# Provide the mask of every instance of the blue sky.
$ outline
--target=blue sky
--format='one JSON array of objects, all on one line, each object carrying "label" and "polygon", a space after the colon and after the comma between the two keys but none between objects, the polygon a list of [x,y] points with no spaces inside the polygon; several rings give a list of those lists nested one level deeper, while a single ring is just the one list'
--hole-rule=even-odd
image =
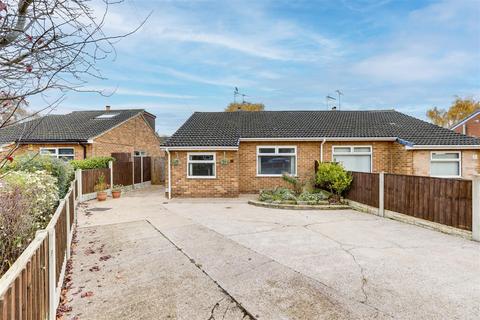
[{"label": "blue sky", "polygon": [[113,94],[107,97],[91,93],[68,93],[64,102],[55,112],[62,113],[80,109],[98,109],[108,104],[115,108],[144,108],[157,116],[157,129],[160,134],[171,134],[195,111],[220,111],[233,100],[233,89],[236,85],[247,97],[248,101],[265,103],[267,110],[305,110],[326,109],[325,98],[326,94],[335,95],[335,89],[343,90],[342,109],[395,109],[420,118],[425,118],[425,110],[432,106],[447,107],[456,95],[480,98],[480,0],[414,1],[361,0],[356,1],[161,1],[127,0],[111,10],[105,31],[110,34],[126,32],[135,27],[148,13],[153,12],[144,27],[135,34],[117,44],[117,56],[101,63],[100,67],[106,80],[92,80],[87,86]]}]

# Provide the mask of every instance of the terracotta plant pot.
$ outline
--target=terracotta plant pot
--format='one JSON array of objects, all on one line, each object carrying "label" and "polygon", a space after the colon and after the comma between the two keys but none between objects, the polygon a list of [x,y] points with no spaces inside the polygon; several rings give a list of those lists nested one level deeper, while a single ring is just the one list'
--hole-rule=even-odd
[{"label": "terracotta plant pot", "polygon": [[120,198],[121,194],[121,190],[113,190],[112,193],[112,197],[115,198]]},{"label": "terracotta plant pot", "polygon": [[107,198],[107,192],[103,191],[99,191],[101,192],[97,192],[97,200],[100,201],[105,201]]}]

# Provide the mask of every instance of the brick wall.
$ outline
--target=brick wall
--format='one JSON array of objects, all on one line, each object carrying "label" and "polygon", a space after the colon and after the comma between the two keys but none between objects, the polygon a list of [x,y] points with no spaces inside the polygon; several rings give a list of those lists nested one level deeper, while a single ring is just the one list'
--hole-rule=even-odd
[{"label": "brick wall", "polygon": [[[84,158],[84,151],[83,146],[82,146],[78,144],[31,144],[29,145],[24,145],[20,146],[15,152],[13,157],[18,156],[27,153],[31,152],[32,153],[39,153],[41,147],[42,148],[74,148],[75,157],[76,161]],[[2,154],[4,153],[0,153],[0,157]]]},{"label": "brick wall", "polygon": [[[480,153],[475,150],[462,150],[461,153],[461,167],[462,178],[468,179],[472,179],[474,175],[478,174],[480,167],[480,163],[479,159]],[[430,176],[430,166],[431,150],[417,150],[412,152],[414,160],[413,170],[412,174],[422,176]],[[452,151],[459,151],[457,150],[449,150]],[[447,150],[440,150],[443,151],[449,151]]]},{"label": "brick wall", "polygon": [[[241,142],[238,151],[227,151],[227,158],[234,160],[235,166],[231,163],[224,167],[219,162],[224,153],[217,150],[217,179],[187,179],[187,152],[179,152],[171,151],[173,161],[177,156],[180,162],[177,166],[172,166],[172,196],[199,197],[209,197],[216,196],[220,197],[235,196],[239,193],[256,193],[263,189],[267,189],[287,185],[280,177],[257,177],[257,146],[265,146],[288,145],[297,147],[297,174],[300,179],[312,178],[314,174],[314,161],[320,159],[320,148],[321,142],[305,142],[294,141],[290,142]],[[394,142],[347,142],[343,141],[335,142],[328,141],[323,146],[323,160],[327,162],[332,160],[332,146],[372,146],[373,154],[372,164],[374,173],[382,171],[399,174],[416,175],[429,175],[429,159],[430,151],[406,150],[404,146]],[[462,155],[462,173],[464,178],[470,179],[479,169],[479,152],[472,150],[463,150]]]},{"label": "brick wall", "polygon": [[[215,152],[216,156],[216,178],[209,179],[195,178],[187,178],[187,156],[188,152],[184,151],[171,151],[171,159],[172,197],[236,197],[239,193],[239,168],[238,153],[235,151],[225,151],[225,158],[229,160],[229,163],[225,165],[221,164],[221,161],[224,157],[224,151],[219,151]],[[174,165],[174,159],[178,159],[178,164]],[[168,177],[166,173],[166,185],[168,185]],[[194,151],[201,154],[201,151]],[[210,153],[211,151],[204,151]]]},{"label": "brick wall", "polygon": [[146,151],[149,156],[163,156],[164,152],[160,150],[159,142],[154,132],[140,115],[133,118],[119,126],[94,139],[92,146],[87,149],[87,157],[98,156],[109,156],[114,152],[121,152],[132,153],[135,151]]},{"label": "brick wall", "polygon": [[453,130],[456,131],[454,132],[465,134],[470,136],[479,137],[480,137],[480,114],[470,119],[464,124]]}]

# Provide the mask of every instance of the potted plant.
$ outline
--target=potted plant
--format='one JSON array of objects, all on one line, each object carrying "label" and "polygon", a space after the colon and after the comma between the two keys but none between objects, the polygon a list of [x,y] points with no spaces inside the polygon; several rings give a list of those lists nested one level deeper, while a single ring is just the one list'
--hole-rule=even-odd
[{"label": "potted plant", "polygon": [[115,198],[120,198],[122,192],[123,186],[124,185],[118,184],[116,185],[114,185],[112,189],[112,197]]},{"label": "potted plant", "polygon": [[109,186],[105,181],[105,176],[102,174],[98,177],[96,185],[94,187],[95,192],[97,192],[97,200],[100,201],[105,201],[107,197],[107,193],[106,190],[107,190]]}]

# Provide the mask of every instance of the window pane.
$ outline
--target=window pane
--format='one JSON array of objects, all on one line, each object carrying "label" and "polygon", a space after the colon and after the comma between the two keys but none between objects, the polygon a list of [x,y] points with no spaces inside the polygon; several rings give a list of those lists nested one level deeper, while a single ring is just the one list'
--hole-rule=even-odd
[{"label": "window pane", "polygon": [[431,162],[431,172],[430,172],[432,176],[459,176],[460,174],[459,162],[454,161],[456,162]]},{"label": "window pane", "polygon": [[214,160],[214,156],[212,155],[204,155],[200,154],[198,155],[190,155],[190,160],[195,161],[212,161]]},{"label": "window pane", "polygon": [[440,160],[443,159],[459,159],[459,154],[457,153],[432,153],[432,159]]},{"label": "window pane", "polygon": [[334,147],[334,153],[347,153],[351,152],[351,148],[349,147]]},{"label": "window pane", "polygon": [[212,163],[190,163],[189,166],[189,176],[214,176],[214,164]]},{"label": "window pane", "polygon": [[287,154],[294,154],[295,152],[295,148],[279,148],[278,151],[278,153]]},{"label": "window pane", "polygon": [[285,172],[294,175],[295,173],[295,156],[260,156],[258,162],[259,160],[259,174],[265,174],[280,175]]},{"label": "window pane", "polygon": [[55,155],[56,153],[56,149],[41,149],[40,152],[41,155]]},{"label": "window pane", "polygon": [[369,153],[371,151],[370,148],[371,147],[354,147],[354,152],[356,152]]},{"label": "window pane", "polygon": [[259,153],[275,153],[275,148],[259,148]]},{"label": "window pane", "polygon": [[59,154],[62,155],[73,155],[74,153],[74,149],[72,148],[59,148],[58,151]]},{"label": "window pane", "polygon": [[336,155],[338,156],[334,156],[334,161],[340,163],[344,166],[346,170],[350,171],[365,172],[370,172],[371,170],[371,156],[369,155]]}]

